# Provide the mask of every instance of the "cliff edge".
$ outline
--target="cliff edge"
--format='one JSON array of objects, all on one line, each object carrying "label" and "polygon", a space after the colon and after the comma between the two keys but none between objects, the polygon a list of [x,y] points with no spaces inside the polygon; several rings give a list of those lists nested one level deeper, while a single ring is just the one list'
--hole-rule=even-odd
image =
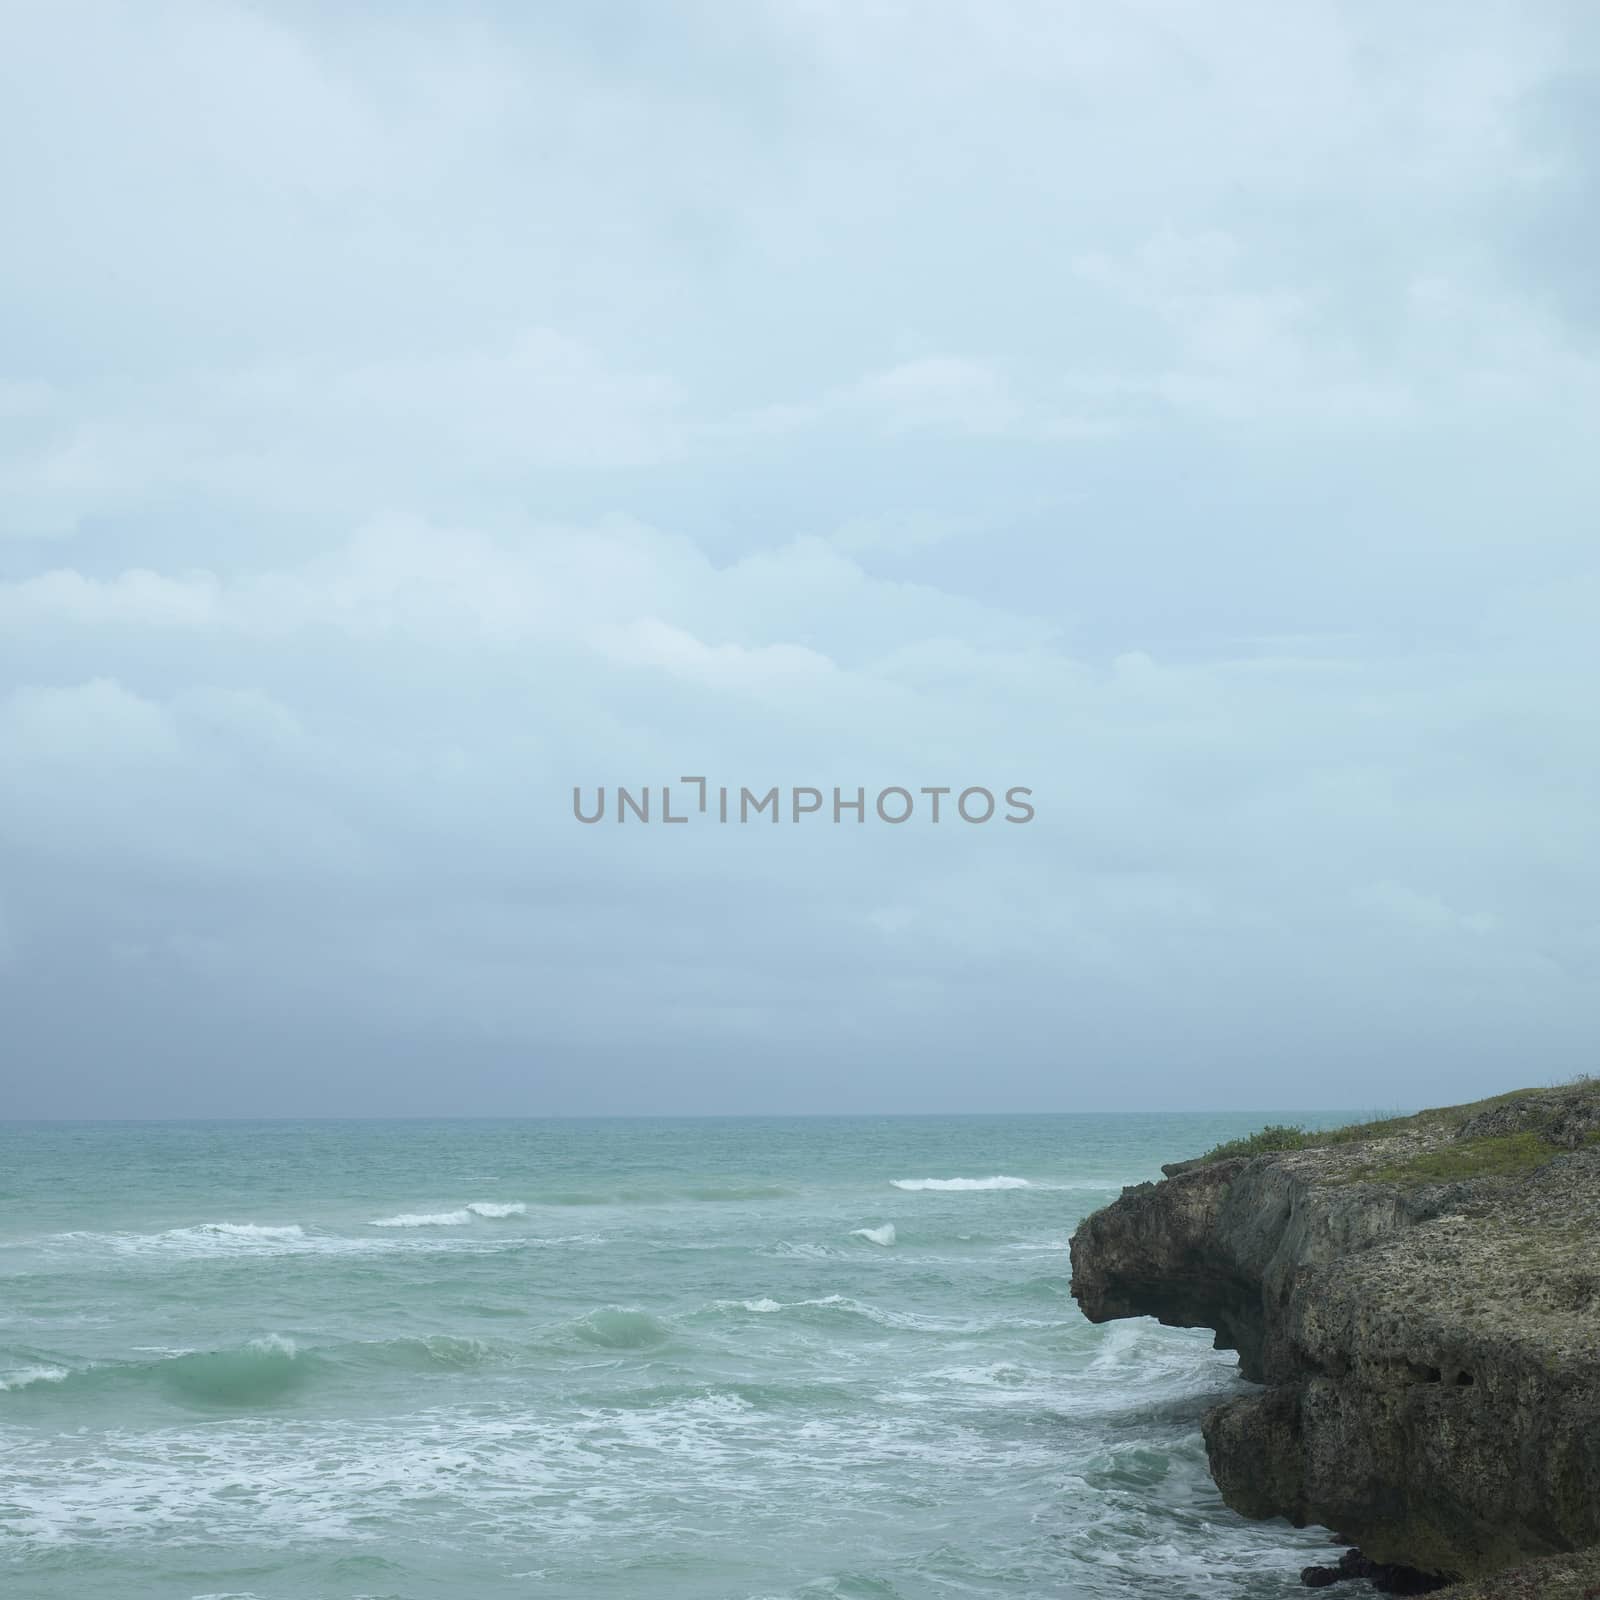
[{"label": "cliff edge", "polygon": [[[1277,1128],[1167,1168],[1164,1182],[1137,1185],[1083,1222],[1072,1239],[1072,1293],[1091,1322],[1146,1315],[1170,1325],[1214,1329],[1217,1348],[1238,1350],[1242,1375],[1263,1387],[1216,1407],[1202,1424],[1212,1473],[1227,1503],[1245,1516],[1335,1527],[1373,1559],[1460,1579],[1482,1579],[1600,1544],[1600,1081],[1587,1081],[1321,1133]],[[1593,1571],[1589,1554],[1548,1568]],[[1523,1593],[1519,1588],[1476,1587],[1471,1594]]]}]

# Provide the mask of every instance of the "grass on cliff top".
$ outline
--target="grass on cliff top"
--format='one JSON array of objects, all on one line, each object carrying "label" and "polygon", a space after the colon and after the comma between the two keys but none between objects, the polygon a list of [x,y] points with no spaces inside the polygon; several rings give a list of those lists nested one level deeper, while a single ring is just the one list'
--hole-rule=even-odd
[{"label": "grass on cliff top", "polygon": [[1532,1130],[1448,1144],[1400,1162],[1360,1169],[1360,1180],[1410,1185],[1450,1182],[1479,1177],[1514,1176],[1537,1169],[1561,1153]]},{"label": "grass on cliff top", "polygon": [[1321,1148],[1397,1132],[1418,1122],[1416,1117],[1397,1116],[1390,1118],[1326,1129],[1310,1130],[1297,1125],[1274,1124],[1249,1135],[1222,1142],[1199,1158],[1206,1162],[1237,1157],[1246,1157],[1312,1148]]},{"label": "grass on cliff top", "polygon": [[[1204,1162],[1334,1146],[1415,1130],[1459,1128],[1477,1114],[1509,1102],[1546,1092],[1538,1088],[1523,1088],[1467,1104],[1313,1130],[1296,1125],[1272,1124],[1250,1135],[1220,1143],[1198,1159]],[[1535,1131],[1525,1131],[1449,1144],[1399,1162],[1359,1170],[1363,1180],[1419,1184],[1454,1181],[1471,1177],[1516,1175],[1534,1169],[1560,1154]],[[1571,1086],[1600,1090],[1600,1080],[1586,1074],[1571,1080]]]}]

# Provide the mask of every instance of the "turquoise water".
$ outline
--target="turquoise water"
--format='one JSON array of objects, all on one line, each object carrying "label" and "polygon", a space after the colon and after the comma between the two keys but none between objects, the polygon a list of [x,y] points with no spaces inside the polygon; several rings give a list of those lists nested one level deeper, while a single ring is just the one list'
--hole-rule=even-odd
[{"label": "turquoise water", "polygon": [[1323,1535],[1243,1522],[1223,1508],[1205,1474],[1197,1418],[1240,1382],[1205,1334],[1134,1322],[1091,1328],[1068,1297],[1067,1239],[1080,1216],[1170,1161],[1262,1122],[1256,1115],[0,1126],[0,1591],[19,1600],[253,1597],[257,1600],[481,1600],[541,1596],[770,1600],[788,1597],[1288,1596]]}]

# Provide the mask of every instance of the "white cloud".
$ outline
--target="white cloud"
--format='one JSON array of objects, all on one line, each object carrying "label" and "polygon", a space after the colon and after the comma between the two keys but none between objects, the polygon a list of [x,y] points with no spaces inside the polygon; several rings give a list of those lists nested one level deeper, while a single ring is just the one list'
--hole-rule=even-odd
[{"label": "white cloud", "polygon": [[22,435],[0,459],[0,537],[50,537],[72,532],[85,518],[164,497],[201,492],[255,497],[270,505],[303,504],[315,497],[365,509],[446,486],[525,476],[545,470],[603,470],[668,462],[685,452],[691,428],[679,387],[669,378],[611,370],[590,349],[545,328],[512,335],[493,348],[433,356],[397,356],[347,365],[330,359],[274,362],[231,371],[98,386],[69,404],[60,400],[41,428]]},{"label": "white cloud", "polygon": [[28,685],[14,690],[0,706],[0,757],[13,782],[21,782],[44,764],[58,764],[69,775],[81,767],[105,772],[171,760],[179,748],[175,732],[161,707],[130,692],[114,679],[98,678],[76,685]]}]

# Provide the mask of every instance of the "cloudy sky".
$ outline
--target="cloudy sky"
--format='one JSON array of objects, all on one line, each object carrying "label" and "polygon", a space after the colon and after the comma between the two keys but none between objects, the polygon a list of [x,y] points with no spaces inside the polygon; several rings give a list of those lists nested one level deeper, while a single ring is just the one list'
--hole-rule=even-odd
[{"label": "cloudy sky", "polygon": [[[1597,290],[1600,16],[1587,4],[1191,4],[1186,0],[660,0],[594,5],[49,4],[9,7],[0,59],[0,184],[0,1114],[74,1116],[1401,1107],[1594,1068],[1600,977],[1600,294]],[[578,825],[571,788],[672,783],[689,773],[734,786],[1030,786],[1032,823]]]}]

